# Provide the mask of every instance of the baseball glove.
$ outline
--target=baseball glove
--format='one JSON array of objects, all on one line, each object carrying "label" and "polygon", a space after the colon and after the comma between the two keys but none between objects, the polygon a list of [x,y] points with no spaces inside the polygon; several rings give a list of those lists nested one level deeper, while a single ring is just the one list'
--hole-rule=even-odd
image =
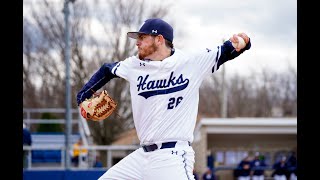
[{"label": "baseball glove", "polygon": [[80,104],[80,108],[82,117],[88,120],[99,121],[103,120],[110,116],[116,108],[117,104],[108,94],[106,90],[103,90],[99,95],[95,94],[90,98],[85,100]]}]

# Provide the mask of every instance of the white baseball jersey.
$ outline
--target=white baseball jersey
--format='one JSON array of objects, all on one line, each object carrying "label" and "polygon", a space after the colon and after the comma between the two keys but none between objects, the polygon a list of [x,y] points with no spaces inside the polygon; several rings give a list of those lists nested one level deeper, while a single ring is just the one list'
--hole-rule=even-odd
[{"label": "white baseball jersey", "polygon": [[213,69],[217,69],[217,61],[219,58],[219,49],[213,51],[205,50],[201,53],[194,55],[186,54],[176,48],[174,54],[161,61],[144,61],[139,59],[135,56],[130,57],[120,62],[112,69],[112,73],[127,80],[130,84],[130,91],[132,99],[132,106],[134,122],[141,144],[148,144],[158,142],[165,142],[175,140],[193,141],[193,131],[195,126],[198,108],[199,96],[199,88],[204,77],[212,72]]},{"label": "white baseball jersey", "polygon": [[199,88],[204,78],[218,69],[221,64],[238,56],[245,50],[250,48],[251,44],[249,43],[246,48],[237,53],[229,41],[226,41],[222,46],[218,46],[215,50],[206,49],[200,52],[192,54],[186,54],[177,49],[168,57],[161,61],[141,60],[134,56],[128,58],[122,61],[113,63],[105,63],[91,78],[79,92],[77,95],[77,101],[78,105],[85,99],[91,97],[93,92],[99,89],[113,78],[118,77],[124,78],[129,82],[132,104],[133,117],[138,136],[142,147],[131,153],[116,164],[101,176],[98,180],[117,179],[125,180],[140,179],[186,179],[190,180],[194,179],[192,173],[194,161],[194,152],[190,144],[193,140],[193,133],[197,117],[199,98]]},{"label": "white baseball jersey", "polygon": [[161,61],[143,60],[138,59],[137,56],[132,56],[122,61],[113,63],[105,63],[91,78],[79,92],[77,96],[77,101],[79,105],[84,99],[91,97],[93,92],[97,91],[111,79],[115,77],[120,77],[126,79],[130,84],[130,89],[132,104],[133,117],[138,136],[141,144],[147,144],[179,140],[193,142],[193,133],[196,121],[199,101],[199,88],[204,78],[211,73],[215,72],[221,64],[238,56],[245,50],[250,48],[251,44],[249,43],[247,48],[240,51],[236,52],[230,41],[226,41],[224,44],[212,50],[206,49],[200,52],[189,54],[184,53],[178,49],[170,56]]}]

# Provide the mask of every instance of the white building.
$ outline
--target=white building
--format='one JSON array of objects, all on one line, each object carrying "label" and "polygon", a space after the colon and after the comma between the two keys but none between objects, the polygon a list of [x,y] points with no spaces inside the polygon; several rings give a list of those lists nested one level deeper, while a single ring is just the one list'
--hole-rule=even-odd
[{"label": "white building", "polygon": [[[234,167],[247,155],[251,156],[256,152],[258,152],[265,157],[268,165],[272,166],[275,161],[282,155],[287,155],[289,152],[297,150],[297,118],[203,118],[198,121],[195,131],[195,138],[192,146],[196,152],[195,165],[195,169],[200,175],[204,172],[207,166],[207,155],[211,153],[215,158],[215,168],[217,169],[225,167]],[[233,170],[223,170],[221,171],[216,171],[216,175],[225,180],[233,180]],[[271,175],[271,171],[266,171],[267,176]]]}]

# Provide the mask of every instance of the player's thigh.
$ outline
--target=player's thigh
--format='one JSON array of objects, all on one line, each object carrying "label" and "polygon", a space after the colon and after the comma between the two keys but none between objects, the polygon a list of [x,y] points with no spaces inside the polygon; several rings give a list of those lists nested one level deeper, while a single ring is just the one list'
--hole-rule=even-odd
[{"label": "player's thigh", "polygon": [[194,152],[192,149],[186,150],[177,149],[171,148],[173,149],[168,149],[156,150],[158,151],[152,154],[154,154],[149,160],[149,165],[147,169],[146,170],[144,178],[146,180],[151,180],[149,179],[156,180],[178,180],[176,179],[183,180],[194,180],[193,172],[194,162],[195,162],[194,157]]},{"label": "player's thigh", "polygon": [[142,176],[142,170],[144,165],[144,161],[143,156],[141,156],[142,151],[140,147],[139,149],[133,152],[124,158],[105,172],[98,180],[139,180],[143,179]]}]

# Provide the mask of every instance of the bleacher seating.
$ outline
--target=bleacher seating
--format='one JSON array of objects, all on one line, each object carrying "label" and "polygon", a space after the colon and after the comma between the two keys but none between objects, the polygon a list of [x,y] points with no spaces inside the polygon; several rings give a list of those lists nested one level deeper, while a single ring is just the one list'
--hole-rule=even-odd
[{"label": "bleacher seating", "polygon": [[61,150],[32,150],[32,163],[54,163],[52,162],[60,163],[61,161]]},{"label": "bleacher seating", "polygon": [[[33,133],[31,134],[32,142],[32,146],[39,147],[61,147],[65,146],[65,135],[62,133]],[[47,150],[43,149],[45,150],[32,150],[32,163],[53,163],[51,162],[60,163],[61,161],[62,154],[61,150]],[[80,134],[72,134],[70,138],[70,141],[71,145],[76,142],[80,138]]]}]

